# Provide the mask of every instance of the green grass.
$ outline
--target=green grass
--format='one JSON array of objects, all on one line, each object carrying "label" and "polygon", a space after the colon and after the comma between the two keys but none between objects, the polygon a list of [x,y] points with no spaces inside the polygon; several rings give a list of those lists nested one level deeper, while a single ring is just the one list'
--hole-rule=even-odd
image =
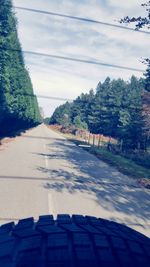
[{"label": "green grass", "polygon": [[[127,175],[133,178],[141,179],[142,178],[146,178],[150,179],[150,170],[137,164],[133,161],[122,156],[118,155],[116,155],[110,152],[105,148],[103,147],[99,148],[91,146],[92,147],[86,148],[88,147],[82,148],[89,152],[93,154],[100,159],[106,162],[110,165],[114,166],[116,169],[122,173]],[[75,139],[75,137],[69,138],[65,134],[65,137],[71,141],[72,141],[77,145],[86,144],[83,142]]]},{"label": "green grass", "polygon": [[[104,147],[97,148],[99,147],[93,147],[91,144],[91,147],[84,147],[82,148],[94,155],[101,160],[102,160],[110,165],[114,166],[116,169],[122,173],[127,175],[133,178],[139,179],[143,178],[150,179],[150,171],[149,169],[144,167],[137,164],[132,160],[119,155],[116,155],[111,152],[110,152]],[[64,137],[78,145],[86,144],[85,142],[77,139],[75,135],[61,133]]]},{"label": "green grass", "polygon": [[94,154],[99,158],[114,166],[121,172],[134,178],[149,178],[150,180],[150,171],[149,169],[144,167],[137,164],[133,161],[129,159],[123,157],[119,155],[112,154],[112,153],[103,148],[100,148],[92,147],[88,150],[93,154]]}]

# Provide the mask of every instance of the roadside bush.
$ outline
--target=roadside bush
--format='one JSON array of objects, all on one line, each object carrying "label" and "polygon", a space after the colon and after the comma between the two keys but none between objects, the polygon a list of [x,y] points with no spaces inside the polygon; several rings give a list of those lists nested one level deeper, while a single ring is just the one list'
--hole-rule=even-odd
[{"label": "roadside bush", "polygon": [[127,157],[131,159],[134,161],[139,165],[143,166],[147,168],[150,168],[150,154],[148,153],[145,153],[141,154],[129,154],[131,155]]}]

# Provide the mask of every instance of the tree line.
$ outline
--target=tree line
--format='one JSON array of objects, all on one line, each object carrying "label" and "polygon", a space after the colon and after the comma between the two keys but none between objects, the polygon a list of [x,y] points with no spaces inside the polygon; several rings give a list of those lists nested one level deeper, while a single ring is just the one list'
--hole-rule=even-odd
[{"label": "tree line", "polygon": [[89,93],[83,94],[83,93],[79,96],[71,103],[67,102],[61,106],[57,107],[49,121],[50,124],[74,125],[79,128],[88,129],[91,133],[100,134],[111,137],[116,138],[122,146],[122,149],[137,149],[146,150],[149,142],[150,135],[149,120],[146,112],[150,114],[149,110],[148,97],[150,91],[148,86],[149,80],[150,68],[148,68],[146,75],[146,79],[141,78],[139,79],[134,76],[131,77],[130,81],[125,81],[122,79],[110,79],[108,76],[103,83],[99,82],[95,90],[91,89]]},{"label": "tree line", "polygon": [[[111,80],[108,76],[102,84],[100,81],[95,90],[90,90],[89,94],[82,94],[71,103],[67,102],[56,109],[50,119],[47,119],[47,122],[54,124],[56,123],[66,125],[74,125],[77,127],[87,129],[91,132],[105,135],[116,138],[121,145],[122,149],[125,150],[131,149],[146,150],[150,145],[150,59],[146,58],[143,62],[147,64],[147,69],[144,78],[137,79],[134,75],[128,82],[121,79]],[[129,17],[127,16],[120,20],[120,23],[134,23],[136,31],[144,27],[150,28],[150,1],[141,5],[141,6],[146,7],[147,17]]]},{"label": "tree line", "polygon": [[0,0],[0,136],[6,135],[18,130],[28,128],[36,125],[41,122],[41,118],[40,114],[37,100],[33,93],[33,89],[30,77],[25,65],[20,43],[18,38],[17,29],[17,21],[13,9],[11,0]]}]

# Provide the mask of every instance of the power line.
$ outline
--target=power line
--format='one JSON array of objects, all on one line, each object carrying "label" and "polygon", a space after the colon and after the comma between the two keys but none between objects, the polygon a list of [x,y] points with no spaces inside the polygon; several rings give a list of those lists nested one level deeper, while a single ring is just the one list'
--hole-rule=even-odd
[{"label": "power line", "polygon": [[66,98],[54,96],[40,95],[36,94],[22,93],[18,92],[14,94],[16,95],[15,96],[19,95],[24,96],[26,96],[38,98],[48,99],[52,100],[63,101],[73,102],[75,100],[73,99]]},{"label": "power line", "polygon": [[[33,97],[48,99],[52,100],[63,101],[68,102],[72,102],[76,101],[78,97],[74,99],[70,99],[66,98],[56,97],[43,95],[27,94],[19,94],[21,95],[25,95]],[[108,106],[109,108],[113,108],[113,107],[126,109],[127,107],[130,110],[141,110],[141,108],[139,107],[135,107],[135,108],[131,106],[126,106],[121,104],[120,106],[113,104],[109,104]],[[94,104],[94,103],[93,99],[90,103],[90,104]],[[81,102],[86,102],[86,100],[82,100],[81,98]]]},{"label": "power line", "polygon": [[[17,92],[15,95],[15,96],[19,95],[23,96],[27,96],[36,98],[40,98],[54,100],[66,102],[72,102],[76,101],[78,97],[77,97],[74,99],[65,98],[54,96],[56,97],[52,96],[40,95],[36,94],[22,93]],[[136,111],[134,110],[138,111],[142,109],[139,107],[135,107],[135,108],[131,106],[127,105],[127,106],[121,104],[120,106],[113,104],[110,105],[109,103],[108,107],[111,108],[115,108],[113,107],[125,109],[127,108],[132,111],[132,110]],[[93,104],[95,103],[92,99],[89,104]],[[82,100],[80,101],[84,103],[85,102],[86,104],[86,100],[79,99]],[[2,102],[2,101],[0,102],[1,104]],[[79,97],[80,99],[80,96]]]},{"label": "power line", "polygon": [[42,56],[56,59],[70,61],[82,63],[96,65],[101,65],[101,66],[114,68],[126,70],[130,70],[138,72],[142,72],[142,73],[146,70],[138,69],[136,68],[123,66],[115,64],[100,62],[99,61],[87,60],[77,58],[73,58],[69,57],[56,55],[52,54],[41,53],[32,51],[28,51],[24,50],[22,51],[17,49],[13,49],[5,48],[0,47],[1,51],[2,50],[17,52],[23,52],[24,54],[28,54],[38,56]]},{"label": "power line", "polygon": [[62,101],[66,101],[71,102],[75,100],[71,99],[59,97],[46,96],[42,95],[34,95],[38,98],[41,98],[55,100]]},{"label": "power line", "polygon": [[69,15],[64,14],[60,13],[56,13],[54,12],[41,10],[28,8],[24,7],[14,6],[15,9],[21,10],[29,12],[39,13],[52,16],[56,16],[65,18],[69,19],[76,20],[89,23],[100,24],[106,26],[118,28],[125,30],[127,30],[146,34],[150,34],[150,32],[141,30],[134,29],[130,27],[126,27],[124,26],[118,25],[111,23],[109,23],[97,20],[85,18],[84,17],[80,17]]},{"label": "power line", "polygon": [[[24,95],[34,97],[46,99],[48,99],[60,101],[64,101],[73,102],[74,100],[73,99],[58,97],[49,96],[43,95],[39,95],[35,94],[37,95],[33,94],[22,94]],[[21,92],[20,95],[22,95]]]}]

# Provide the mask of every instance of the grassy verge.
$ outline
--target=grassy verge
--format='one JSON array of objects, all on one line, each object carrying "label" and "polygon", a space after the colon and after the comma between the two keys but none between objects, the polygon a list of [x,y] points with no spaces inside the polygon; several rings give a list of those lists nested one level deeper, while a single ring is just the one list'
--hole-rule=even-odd
[{"label": "grassy verge", "polygon": [[103,148],[94,148],[92,147],[88,150],[93,154],[94,154],[99,158],[114,166],[121,172],[134,178],[149,178],[150,180],[150,170],[137,164],[131,160],[123,157],[119,155],[112,154],[112,153]]},{"label": "grassy verge", "polygon": [[[98,158],[102,160],[110,165],[114,166],[116,169],[122,173],[127,175],[133,178],[140,179],[147,178],[145,179],[150,179],[150,171],[149,169],[144,167],[137,164],[132,160],[119,155],[116,155],[111,152],[110,152],[104,147],[99,147],[101,148],[90,146],[92,147],[85,147],[83,146],[82,148],[94,155]],[[83,141],[78,139],[75,135],[71,134],[64,134],[57,130],[55,131],[58,132],[61,134],[70,141],[74,142],[77,145],[84,145],[87,144]]]},{"label": "grassy verge", "polygon": [[[123,157],[119,155],[116,155],[106,150],[107,149],[103,147],[99,148],[91,146],[92,147],[83,147],[85,150],[93,154],[100,159],[115,167],[116,167],[116,169],[122,173],[127,175],[133,178],[141,179],[142,178],[150,179],[150,170],[137,164],[131,160]],[[76,140],[75,137],[69,135],[65,135],[65,136],[68,140],[73,141],[76,145],[80,145],[85,144],[85,143],[79,140]]]}]

